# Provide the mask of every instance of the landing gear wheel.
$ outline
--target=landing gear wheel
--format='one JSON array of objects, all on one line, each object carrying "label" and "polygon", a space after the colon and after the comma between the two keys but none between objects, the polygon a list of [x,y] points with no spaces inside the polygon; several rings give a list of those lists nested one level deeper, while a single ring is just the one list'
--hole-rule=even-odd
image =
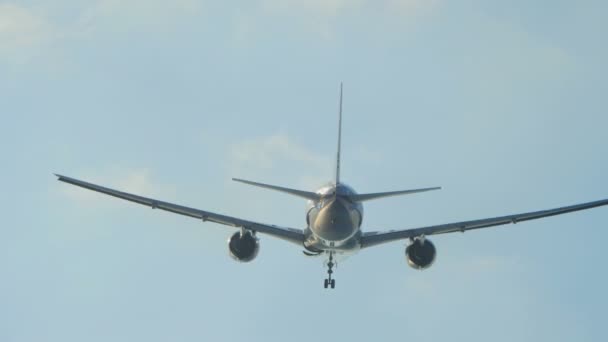
[{"label": "landing gear wheel", "polygon": [[335,287],[335,279],[332,279],[330,283],[332,289],[336,288]]},{"label": "landing gear wheel", "polygon": [[329,281],[327,280],[329,279],[325,279],[324,282],[324,288],[328,288]]}]

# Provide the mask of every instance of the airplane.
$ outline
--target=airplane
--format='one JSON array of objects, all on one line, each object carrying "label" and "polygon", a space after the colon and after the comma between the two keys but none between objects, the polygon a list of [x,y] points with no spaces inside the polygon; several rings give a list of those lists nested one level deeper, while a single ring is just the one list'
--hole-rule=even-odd
[{"label": "airplane", "polygon": [[340,256],[351,255],[360,250],[398,240],[410,240],[404,251],[408,265],[415,269],[422,270],[432,266],[436,257],[436,248],[427,236],[472,230],[516,223],[608,205],[607,199],[550,209],[496,217],[407,229],[365,232],[361,229],[363,220],[363,202],[386,197],[418,193],[441,189],[436,187],[397,191],[357,194],[354,189],[340,180],[340,161],[342,126],[342,109],[343,87],[341,83],[340,92],[338,123],[338,132],[335,177],[334,181],[313,192],[283,187],[234,178],[234,181],[281,192],[308,200],[306,212],[306,227],[302,229],[293,228],[255,222],[239,218],[183,206],[116,190],[57,174],[58,180],[66,183],[150,207],[201,220],[229,226],[240,229],[231,235],[227,242],[230,256],[240,262],[249,262],[255,259],[258,254],[260,246],[258,233],[275,237],[298,245],[306,256],[326,256],[327,278],[324,279],[324,288],[335,288],[334,268],[337,264],[336,258]]}]

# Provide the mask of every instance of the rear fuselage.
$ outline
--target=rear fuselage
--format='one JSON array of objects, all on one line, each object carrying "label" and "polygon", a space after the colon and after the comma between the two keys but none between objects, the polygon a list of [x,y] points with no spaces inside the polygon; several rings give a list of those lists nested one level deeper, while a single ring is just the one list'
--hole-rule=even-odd
[{"label": "rear fuselage", "polygon": [[363,208],[362,204],[351,200],[348,196],[356,194],[352,188],[344,183],[326,185],[315,192],[322,196],[320,200],[316,201],[309,201],[307,207],[307,220],[308,226],[305,247],[312,251],[346,251],[355,250],[359,248],[360,229],[363,218]]}]

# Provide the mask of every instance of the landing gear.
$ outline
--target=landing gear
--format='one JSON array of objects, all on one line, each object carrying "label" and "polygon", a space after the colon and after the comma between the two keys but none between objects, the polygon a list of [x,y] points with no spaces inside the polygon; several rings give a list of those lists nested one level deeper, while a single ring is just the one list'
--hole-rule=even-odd
[{"label": "landing gear", "polygon": [[328,270],[327,272],[329,277],[324,280],[324,288],[328,288],[329,287],[332,289],[336,288],[335,287],[335,279],[332,279],[333,269],[334,266],[336,266],[336,263],[334,263],[333,258],[333,252],[330,252],[329,260],[327,264]]}]

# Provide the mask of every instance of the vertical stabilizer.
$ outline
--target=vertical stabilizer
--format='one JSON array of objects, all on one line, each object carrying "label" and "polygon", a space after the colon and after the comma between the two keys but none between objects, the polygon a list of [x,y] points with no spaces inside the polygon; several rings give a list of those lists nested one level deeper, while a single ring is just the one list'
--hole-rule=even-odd
[{"label": "vertical stabilizer", "polygon": [[343,89],[343,85],[341,82],[340,87],[339,112],[338,131],[338,144],[337,148],[336,165],[336,174],[335,181],[336,185],[338,185],[340,181],[340,162],[341,142],[341,138],[342,116],[342,107]]}]

